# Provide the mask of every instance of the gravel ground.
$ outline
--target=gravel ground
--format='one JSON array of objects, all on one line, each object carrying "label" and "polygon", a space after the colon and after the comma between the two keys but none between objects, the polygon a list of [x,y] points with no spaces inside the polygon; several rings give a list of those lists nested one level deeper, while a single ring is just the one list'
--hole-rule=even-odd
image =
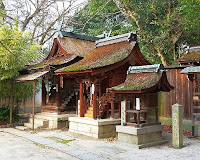
[{"label": "gravel ground", "polygon": [[176,149],[169,147],[171,144],[171,133],[163,134],[164,138],[169,140],[169,143],[161,146],[157,146],[138,150],[134,148],[134,145],[123,143],[117,141],[113,141],[99,140],[66,131],[57,130],[49,131],[38,131],[34,132],[26,131],[19,131],[15,129],[5,128],[0,130],[0,159],[5,160],[21,160],[27,159],[36,160],[52,160],[63,159],[71,160],[75,159],[94,160],[154,160],[158,159],[161,160],[200,160],[200,139],[189,139],[186,137],[184,137],[184,147],[181,149]]}]

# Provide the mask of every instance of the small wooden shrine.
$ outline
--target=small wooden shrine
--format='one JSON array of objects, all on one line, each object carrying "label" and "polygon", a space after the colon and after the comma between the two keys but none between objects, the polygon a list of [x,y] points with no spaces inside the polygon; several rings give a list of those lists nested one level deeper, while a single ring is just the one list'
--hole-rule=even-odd
[{"label": "small wooden shrine", "polygon": [[[156,65],[133,66],[132,66],[128,68],[127,76],[125,82],[117,86],[110,88],[108,92],[114,94],[113,96],[115,97],[114,101],[118,101],[120,102],[124,100],[127,108],[126,109],[126,116],[124,120],[124,125],[139,126],[143,123],[147,125],[152,124],[149,119],[149,114],[154,115],[154,120],[153,124],[158,124],[158,92],[162,91],[166,92],[170,92],[169,91],[174,88],[168,83],[166,72],[164,71],[164,67],[161,63]],[[142,120],[140,116],[140,115],[143,115]]]},{"label": "small wooden shrine", "polygon": [[158,119],[158,92],[163,91],[168,92],[173,88],[168,82],[166,73],[162,64],[156,65],[132,66],[128,68],[127,76],[125,82],[117,86],[113,87],[109,89],[109,93],[113,93],[116,101],[121,101],[121,126],[117,126],[116,130],[118,133],[118,137],[119,141],[137,144],[139,148],[146,147],[159,144],[166,142],[162,140],[162,132],[163,128],[161,124]]},{"label": "small wooden shrine", "polygon": [[179,58],[178,62],[182,65],[189,65],[189,66],[183,69],[180,73],[183,74],[187,74],[188,79],[192,85],[192,91],[190,92],[194,93],[190,95],[192,95],[191,102],[191,110],[192,128],[192,136],[194,136],[195,130],[194,125],[195,127],[195,120],[196,120],[200,121],[200,46],[195,46],[197,47],[191,47],[188,52],[188,53]]}]

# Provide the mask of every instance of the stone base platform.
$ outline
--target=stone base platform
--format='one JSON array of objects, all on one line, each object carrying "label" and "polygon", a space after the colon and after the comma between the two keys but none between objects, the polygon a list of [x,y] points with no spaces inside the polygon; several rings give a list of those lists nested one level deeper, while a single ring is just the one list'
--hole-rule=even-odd
[{"label": "stone base platform", "polygon": [[100,139],[114,137],[116,137],[116,125],[118,125],[122,122],[121,121],[120,119],[99,119],[95,120],[91,118],[83,117],[69,117],[69,131],[81,134],[88,136],[89,136]]},{"label": "stone base platform", "polygon": [[[44,112],[40,113],[37,113],[34,118],[34,128],[41,128],[56,129],[60,129],[65,127],[67,128],[69,127],[69,123],[68,118],[70,117],[74,117],[77,115],[75,114],[63,114],[51,113]],[[29,121],[29,123],[26,123],[23,125],[29,128],[32,128],[32,116],[30,116]]]},{"label": "stone base platform", "polygon": [[149,147],[157,145],[160,145],[169,141],[165,140],[163,140],[162,136],[163,126],[161,125],[148,126],[141,128],[137,128],[133,126],[126,126],[118,125],[120,126],[116,126],[116,131],[118,134],[118,140],[121,142],[129,143],[134,144],[136,145],[138,149]]}]

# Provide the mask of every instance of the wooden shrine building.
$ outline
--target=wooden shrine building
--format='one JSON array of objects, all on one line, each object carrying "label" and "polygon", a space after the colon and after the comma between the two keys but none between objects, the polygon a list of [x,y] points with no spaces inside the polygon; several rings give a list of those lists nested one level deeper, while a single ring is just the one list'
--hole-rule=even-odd
[{"label": "wooden shrine building", "polygon": [[115,100],[121,101],[121,125],[116,126],[116,131],[118,134],[118,141],[134,144],[139,148],[148,147],[161,144],[166,143],[166,140],[163,140],[162,135],[163,127],[158,119],[158,92],[162,91],[169,92],[173,87],[169,83],[167,79],[166,73],[163,65],[158,64],[158,65],[131,66],[130,66],[128,70],[127,75],[125,82],[117,86],[113,87],[109,89],[109,93],[114,94]]},{"label": "wooden shrine building", "polygon": [[[38,124],[33,125],[34,121],[34,116],[31,117],[29,120],[30,123],[25,123],[25,126],[32,128],[43,127],[47,127],[47,125],[43,125],[48,123],[48,128],[59,128],[66,127],[68,116],[75,116],[71,113],[75,113],[77,104],[79,89],[76,84],[77,84],[74,78],[62,77],[60,75],[56,75],[54,71],[60,68],[68,66],[75,63],[79,61],[90,54],[95,48],[95,41],[100,38],[92,37],[75,33],[69,32],[60,31],[60,37],[54,39],[54,42],[50,52],[46,58],[39,63],[28,67],[30,74],[22,75],[15,80],[18,81],[33,81],[35,85],[35,83],[38,79],[42,79],[42,112],[35,115],[36,119],[37,117],[39,119],[34,122],[38,122]],[[34,110],[33,108],[33,116],[34,115]],[[53,114],[47,114],[51,112]],[[69,113],[72,115],[67,114]],[[34,101],[33,104],[34,107]]]},{"label": "wooden shrine building", "polygon": [[195,124],[195,120],[200,120],[200,46],[195,46],[197,47],[191,47],[188,52],[188,53],[184,55],[178,60],[181,65],[185,65],[190,66],[185,68],[179,73],[184,74],[186,74],[190,83],[192,84],[191,91],[190,102],[191,106],[191,110],[192,128],[192,135],[194,136],[195,131],[194,128]]},{"label": "wooden shrine building", "polygon": [[80,108],[80,117],[89,117],[94,119],[101,118],[107,118],[111,117],[114,118],[114,111],[120,112],[120,106],[114,102],[112,95],[106,91],[110,88],[116,86],[124,82],[126,78],[126,73],[130,65],[135,66],[150,64],[144,57],[141,53],[138,44],[136,40],[136,33],[128,33],[126,34],[120,35],[99,40],[95,42],[95,49],[88,55],[78,62],[66,67],[56,70],[56,74],[61,76],[64,78],[68,78],[75,79],[78,84],[80,88],[79,92]]},{"label": "wooden shrine building", "polygon": [[95,40],[98,40],[98,38],[74,33],[61,31],[62,37],[55,38],[53,45],[50,52],[46,58],[39,63],[30,67],[30,74],[24,75],[16,79],[18,81],[29,81],[30,77],[35,78],[33,77],[40,78],[36,75],[42,74],[39,76],[42,77],[42,112],[63,112],[71,110],[77,110],[72,106],[76,106],[76,102],[75,98],[79,90],[73,80],[74,79],[66,79],[54,74],[54,71],[60,68],[68,66],[81,60],[91,52],[94,50]]},{"label": "wooden shrine building", "polygon": [[[121,117],[122,120],[124,125],[139,126],[143,123],[146,125],[153,124],[158,124],[158,117],[159,119],[158,110],[158,92],[162,91],[167,92],[174,88],[168,82],[166,73],[164,70],[164,66],[161,64],[157,64],[155,65],[134,66],[130,66],[128,70],[127,75],[125,82],[117,86],[110,88],[109,91],[110,94],[113,94],[114,100],[120,102],[125,100],[125,107],[126,105],[125,112],[127,112],[123,115],[126,117]],[[154,117],[153,116],[154,121],[152,123],[149,119],[149,115],[153,115]],[[140,119],[142,114],[143,116],[142,120]]]}]

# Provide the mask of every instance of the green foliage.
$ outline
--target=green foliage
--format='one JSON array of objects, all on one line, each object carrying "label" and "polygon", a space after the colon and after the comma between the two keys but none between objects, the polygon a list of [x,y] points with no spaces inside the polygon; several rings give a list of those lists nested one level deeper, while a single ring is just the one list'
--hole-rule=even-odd
[{"label": "green foliage", "polygon": [[75,15],[74,19],[76,23],[76,28],[79,32],[83,32],[88,34],[95,35],[95,36],[101,34],[103,31],[112,29],[111,35],[114,35],[137,30],[138,39],[141,50],[147,59],[154,63],[158,63],[162,62],[166,65],[167,64],[172,64],[178,57],[179,59],[178,47],[182,44],[186,42],[190,45],[199,45],[200,39],[200,0],[165,0],[161,1],[155,0],[150,1],[136,0],[114,0],[109,2],[109,4],[107,0],[97,1],[99,0],[92,0],[87,3],[86,7]]},{"label": "green foliage", "polygon": [[[31,98],[32,97],[33,83],[31,82],[14,82],[13,87],[13,92],[14,102],[15,104],[19,104],[21,102],[25,99]],[[5,98],[9,99],[11,94],[10,92],[11,88],[11,81],[9,80],[3,80],[1,81],[0,82],[0,98],[4,99]],[[39,90],[39,87],[41,82],[39,81],[37,81],[36,86],[36,94]]]},{"label": "green foliage", "polygon": [[17,26],[13,28],[6,24],[3,24],[0,28],[0,78],[1,80],[5,79],[12,78],[18,75],[18,71],[22,69],[28,64],[32,63],[35,59],[39,58],[40,54],[39,53],[40,45],[36,44],[32,41],[30,40],[31,38],[31,33],[29,32],[24,33],[18,30]]},{"label": "green foliage", "polygon": [[[8,106],[3,106],[5,105],[1,106],[0,107],[0,121],[1,123],[6,122],[8,122],[10,118],[10,107]],[[18,109],[16,106],[13,110],[13,119],[15,120],[19,120],[20,118],[20,116],[18,114]]]}]

